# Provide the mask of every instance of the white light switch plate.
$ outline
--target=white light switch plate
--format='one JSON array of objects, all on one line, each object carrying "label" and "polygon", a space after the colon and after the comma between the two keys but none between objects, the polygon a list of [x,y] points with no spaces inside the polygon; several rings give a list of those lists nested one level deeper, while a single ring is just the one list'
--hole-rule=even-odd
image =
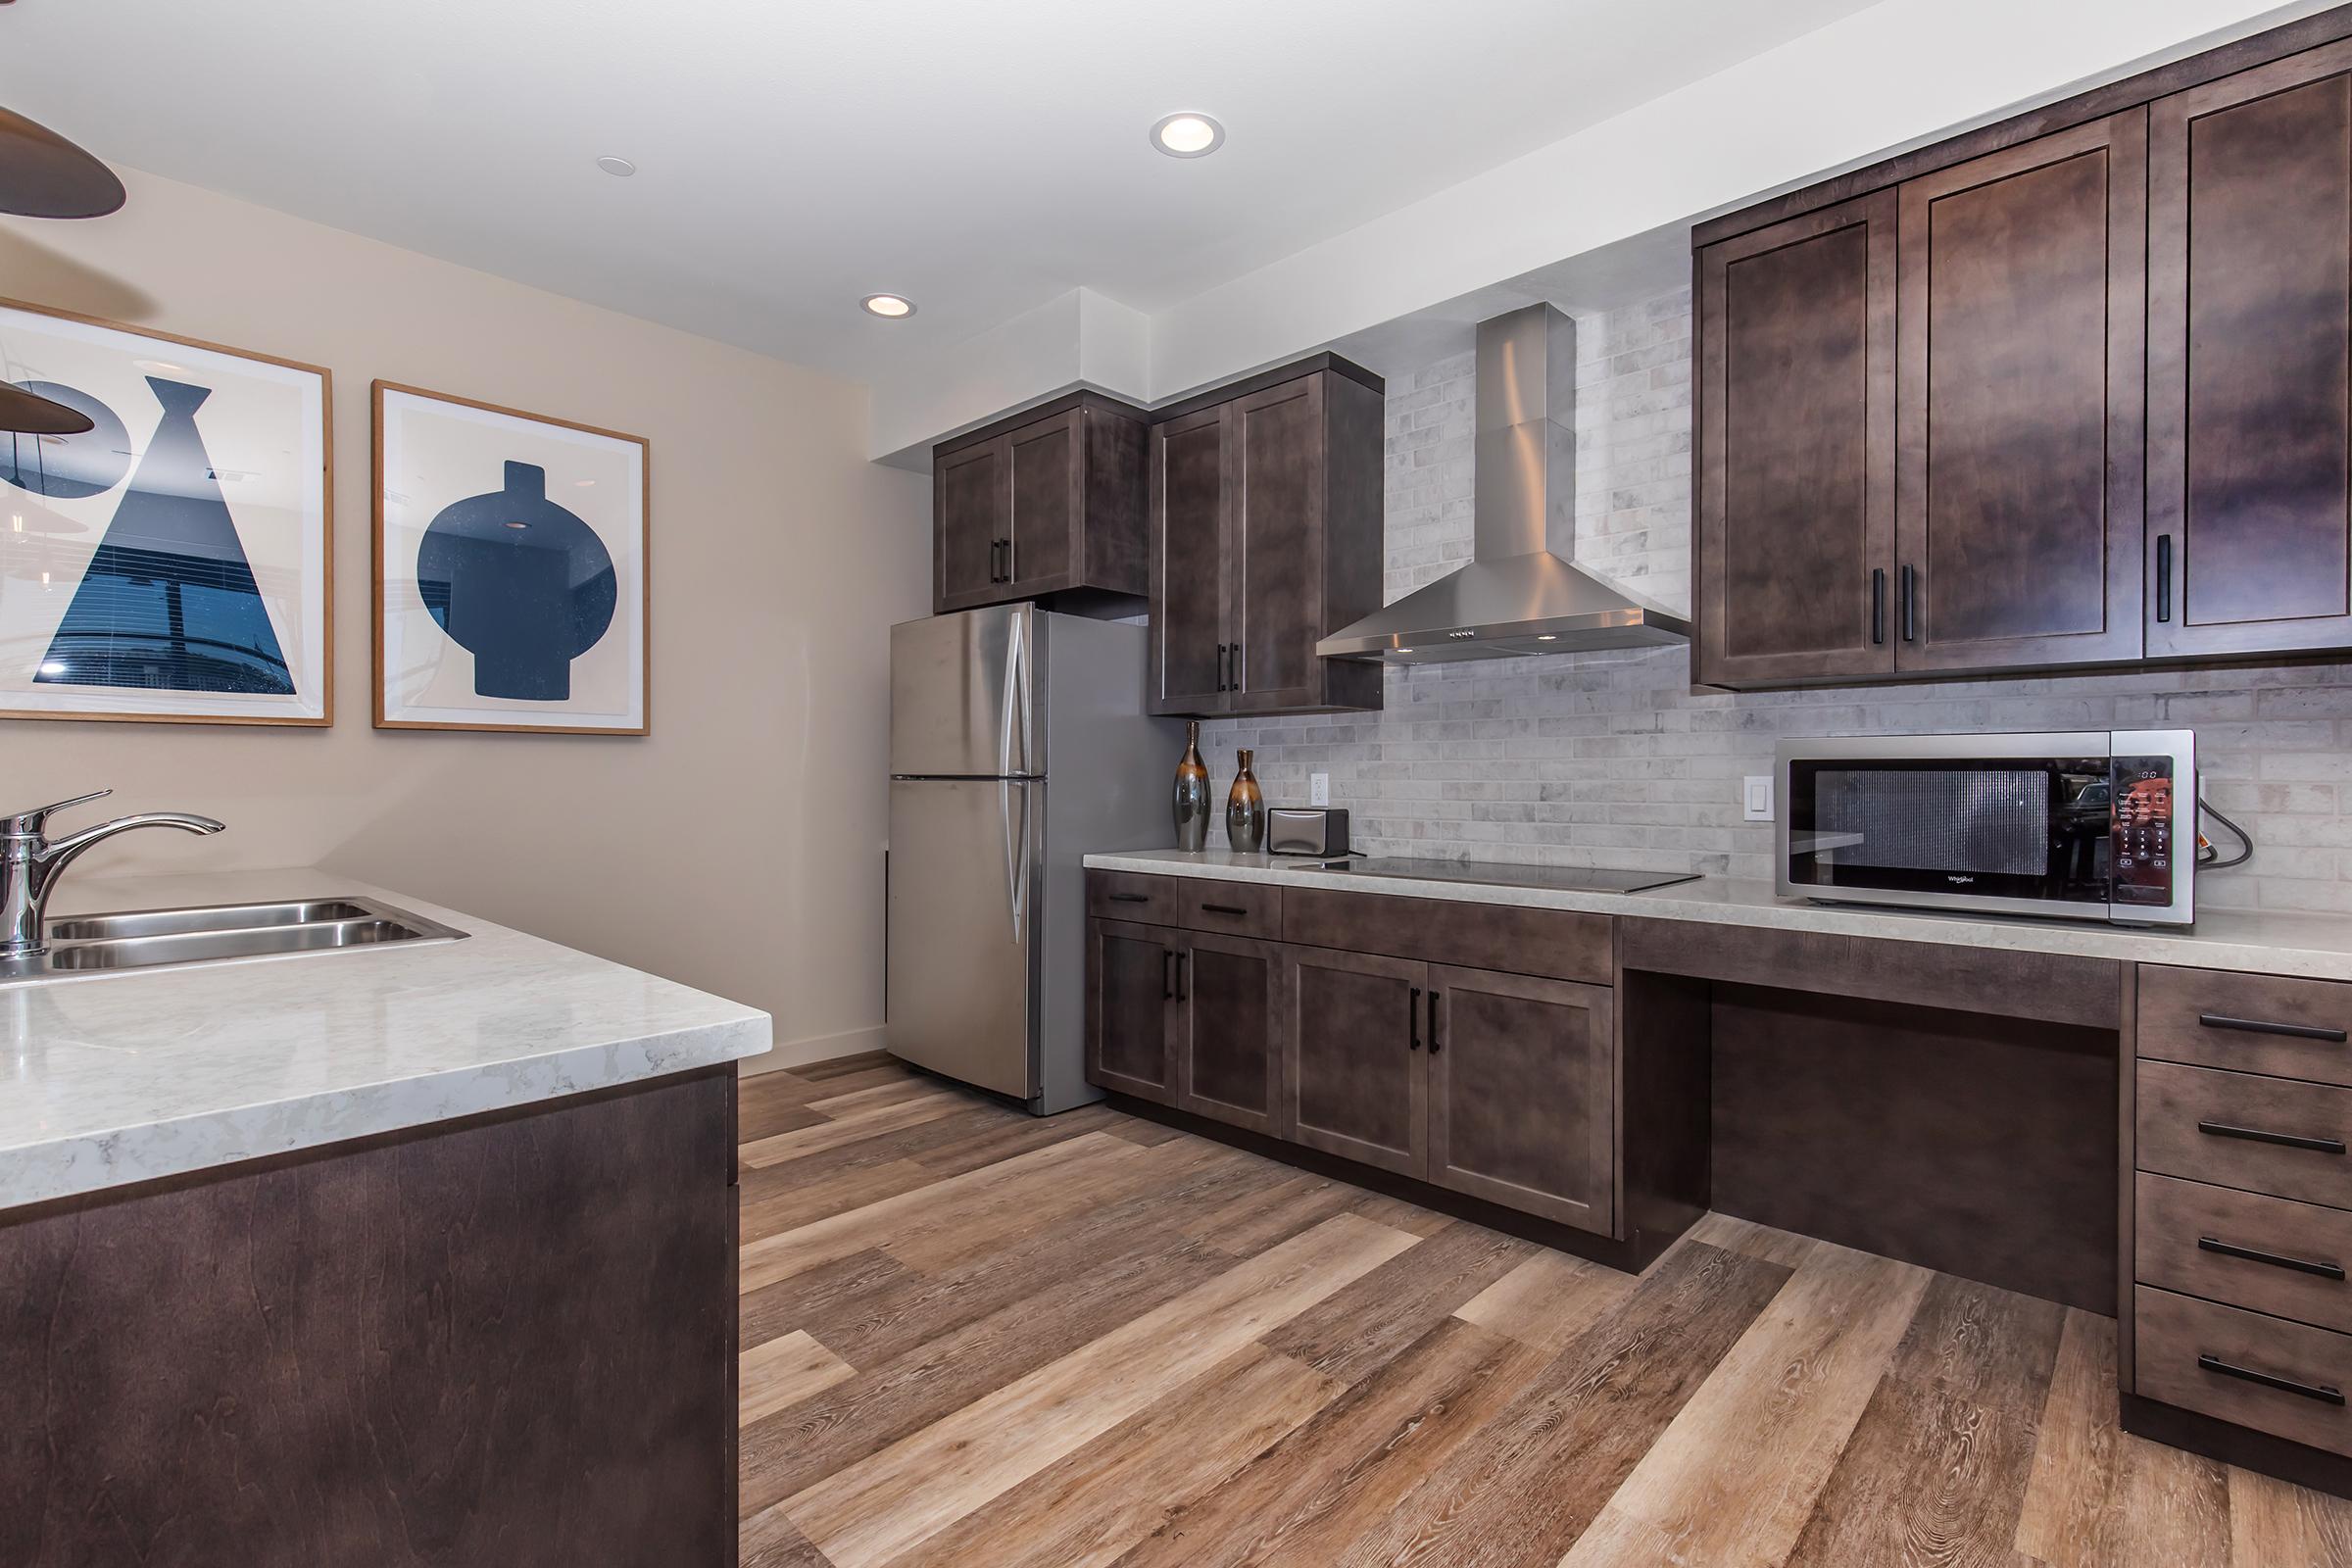
[{"label": "white light switch plate", "polygon": [[1310,776],[1310,807],[1328,807],[1330,803],[1329,775],[1325,772],[1312,772]]},{"label": "white light switch plate", "polygon": [[1743,778],[1743,817],[1749,821],[1774,821],[1774,781],[1771,775],[1751,776]]}]

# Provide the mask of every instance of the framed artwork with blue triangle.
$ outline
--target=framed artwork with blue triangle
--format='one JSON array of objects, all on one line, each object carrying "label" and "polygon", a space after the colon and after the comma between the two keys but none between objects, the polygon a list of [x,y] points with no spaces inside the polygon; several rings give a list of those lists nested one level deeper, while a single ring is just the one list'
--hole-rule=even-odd
[{"label": "framed artwork with blue triangle", "polygon": [[650,734],[649,631],[649,444],[640,437],[378,380],[373,387],[375,494],[375,724],[381,728],[628,735]]},{"label": "framed artwork with blue triangle", "polygon": [[318,367],[22,303],[0,300],[0,378],[80,410],[93,429],[67,437],[0,432],[0,717],[327,726],[332,720],[331,378]]}]

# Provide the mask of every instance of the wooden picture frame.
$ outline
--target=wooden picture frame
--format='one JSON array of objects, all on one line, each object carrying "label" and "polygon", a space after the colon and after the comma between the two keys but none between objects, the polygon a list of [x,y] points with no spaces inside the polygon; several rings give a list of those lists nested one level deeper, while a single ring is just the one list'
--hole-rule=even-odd
[{"label": "wooden picture frame", "polygon": [[[651,726],[651,443],[640,436],[386,380],[372,382],[372,650],[375,728],[509,733],[645,736]],[[512,561],[488,526],[503,505],[532,512],[579,549],[602,549],[613,576],[610,620],[574,652],[541,646],[492,648],[503,634],[491,605],[515,576],[485,567],[466,578],[489,577],[469,605],[459,601],[455,575],[432,578],[418,564],[427,533],[465,539],[468,562]],[[546,595],[521,594],[507,601],[537,614],[536,628],[546,631]],[[572,662],[596,655],[586,696],[572,694]],[[575,574],[565,601],[576,610],[583,594]],[[503,524],[520,536],[532,525],[518,517]],[[492,457],[505,464],[506,489],[501,491]],[[571,510],[594,501],[592,518]]]},{"label": "wooden picture frame", "polygon": [[[328,728],[334,719],[334,560],[332,378],[325,367],[9,298],[0,298],[0,377],[47,388],[100,420],[85,436],[0,435],[0,602],[22,569],[33,593],[0,605],[0,718]],[[159,593],[168,601],[166,642],[119,629],[121,604]],[[83,586],[114,596],[103,630],[74,631]],[[69,637],[73,655],[119,678],[79,682],[51,667]],[[177,553],[153,547],[159,519],[201,548]],[[110,561],[140,563],[137,572],[92,571]],[[202,554],[206,542],[227,544],[227,557]],[[244,641],[201,634],[230,625]],[[175,673],[218,684],[172,685]],[[89,550],[56,540],[95,536]],[[171,562],[203,560],[180,576]],[[123,516],[126,503],[143,509],[137,521]],[[153,416],[152,433],[131,437]]]}]

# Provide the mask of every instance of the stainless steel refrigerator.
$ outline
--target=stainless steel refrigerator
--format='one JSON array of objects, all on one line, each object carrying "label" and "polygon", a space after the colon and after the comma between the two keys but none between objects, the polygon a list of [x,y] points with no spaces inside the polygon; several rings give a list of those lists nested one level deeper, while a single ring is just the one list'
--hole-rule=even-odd
[{"label": "stainless steel refrigerator", "polygon": [[1023,1102],[1035,1114],[1049,1114],[1102,1098],[1084,1079],[1084,854],[1172,843],[1168,794],[1182,740],[1176,721],[1145,717],[1146,628],[1054,613],[1019,604],[902,623],[892,629],[885,1046],[895,1056]]}]

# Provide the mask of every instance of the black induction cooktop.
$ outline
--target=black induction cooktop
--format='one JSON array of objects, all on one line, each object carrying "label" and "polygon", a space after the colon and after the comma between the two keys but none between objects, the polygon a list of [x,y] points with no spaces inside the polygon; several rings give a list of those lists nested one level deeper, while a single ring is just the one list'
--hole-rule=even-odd
[{"label": "black induction cooktop", "polygon": [[1373,858],[1341,859],[1304,858],[1297,868],[1341,871],[1363,876],[1401,878],[1558,892],[1638,893],[1698,879],[1695,874],[1565,866],[1527,865],[1404,858]]}]

